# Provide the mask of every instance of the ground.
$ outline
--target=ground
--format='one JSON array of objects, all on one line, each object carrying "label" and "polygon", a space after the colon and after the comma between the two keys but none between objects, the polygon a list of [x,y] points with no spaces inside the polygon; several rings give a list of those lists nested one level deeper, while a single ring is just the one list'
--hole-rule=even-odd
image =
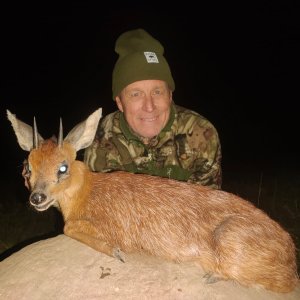
[{"label": "ground", "polygon": [[138,255],[127,255],[125,263],[98,252],[85,245],[62,234],[55,237],[43,240],[29,245],[0,262],[0,299],[29,299],[33,300],[38,299],[52,300],[67,299],[77,300],[86,299],[100,299],[113,300],[120,299],[124,300],[129,299],[170,299],[175,300],[179,299],[232,300],[236,299],[241,300],[293,300],[300,299],[300,287],[290,294],[279,294],[256,288],[247,288],[231,281],[222,281],[212,284],[206,284],[203,275],[203,271],[191,263],[179,264],[169,262],[156,258]]}]

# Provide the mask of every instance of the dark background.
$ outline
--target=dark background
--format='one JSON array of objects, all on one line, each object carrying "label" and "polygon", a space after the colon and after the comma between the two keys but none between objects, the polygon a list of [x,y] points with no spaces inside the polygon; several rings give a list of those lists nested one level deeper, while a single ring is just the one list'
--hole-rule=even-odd
[{"label": "dark background", "polygon": [[6,108],[16,114],[23,121],[32,124],[33,116],[37,118],[39,131],[45,139],[58,132],[59,117],[63,118],[65,133],[99,107],[103,107],[103,113],[107,114],[117,109],[111,95],[111,74],[117,56],[114,52],[114,43],[118,36],[125,31],[137,28],[144,28],[162,43],[176,84],[174,99],[176,103],[197,111],[209,119],[218,130],[222,145],[224,174],[230,169],[239,170],[250,166],[259,172],[266,168],[285,170],[298,170],[299,163],[298,132],[299,71],[298,58],[300,54],[299,23],[299,8],[296,1],[262,1],[245,4],[230,3],[220,4],[214,2],[207,4],[198,3],[198,8],[182,2],[178,7],[173,3],[164,6],[159,2],[148,2],[140,5],[133,2],[120,5],[116,2],[96,5],[91,2],[78,1],[59,3],[44,1],[40,4],[27,2],[1,4],[1,72],[0,127],[2,178],[12,180],[20,174],[22,161],[27,155],[17,144],[15,136],[6,116]]}]

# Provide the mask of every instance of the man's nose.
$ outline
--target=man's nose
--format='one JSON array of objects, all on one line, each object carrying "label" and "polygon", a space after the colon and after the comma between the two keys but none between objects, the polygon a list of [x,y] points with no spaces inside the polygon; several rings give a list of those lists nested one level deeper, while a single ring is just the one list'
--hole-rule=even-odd
[{"label": "man's nose", "polygon": [[146,94],[144,100],[143,108],[147,111],[151,112],[152,111],[154,110],[155,106],[154,100],[153,99],[151,95],[152,94]]}]

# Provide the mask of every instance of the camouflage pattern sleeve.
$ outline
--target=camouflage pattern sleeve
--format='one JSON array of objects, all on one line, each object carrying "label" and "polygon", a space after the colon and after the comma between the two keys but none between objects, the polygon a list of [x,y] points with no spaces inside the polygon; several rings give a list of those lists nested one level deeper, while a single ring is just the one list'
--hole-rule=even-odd
[{"label": "camouflage pattern sleeve", "polygon": [[197,113],[179,107],[177,108],[178,114],[179,132],[184,139],[182,140],[183,145],[178,147],[180,152],[181,147],[185,149],[185,151],[181,151],[182,155],[180,157],[181,164],[184,169],[190,170],[191,174],[188,179],[188,182],[201,184],[216,189],[221,189],[222,181],[221,158],[221,146],[217,130],[212,124],[212,123],[202,116]]},{"label": "camouflage pattern sleeve", "polygon": [[198,183],[216,189],[221,189],[222,181],[221,158],[221,147],[219,139],[218,134],[214,126],[207,121],[204,125],[196,124],[193,129],[193,133],[187,138],[189,146],[196,152],[198,153],[193,163],[193,172],[189,178],[187,182]]},{"label": "camouflage pattern sleeve", "polygon": [[101,172],[108,172],[114,170],[124,170],[121,162],[121,158],[118,150],[114,142],[113,133],[112,134],[113,126],[113,121],[115,117],[115,112],[106,116],[100,123],[94,140],[92,144],[85,150],[84,155],[84,161],[92,171]]}]

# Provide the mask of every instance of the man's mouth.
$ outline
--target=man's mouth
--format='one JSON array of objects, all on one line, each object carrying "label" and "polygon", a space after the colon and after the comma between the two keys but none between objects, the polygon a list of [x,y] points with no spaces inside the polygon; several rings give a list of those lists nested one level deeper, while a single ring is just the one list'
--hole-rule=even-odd
[{"label": "man's mouth", "polygon": [[159,118],[157,117],[150,117],[152,118],[148,117],[144,117],[146,118],[141,117],[140,120],[147,122],[152,122],[157,120]]}]

